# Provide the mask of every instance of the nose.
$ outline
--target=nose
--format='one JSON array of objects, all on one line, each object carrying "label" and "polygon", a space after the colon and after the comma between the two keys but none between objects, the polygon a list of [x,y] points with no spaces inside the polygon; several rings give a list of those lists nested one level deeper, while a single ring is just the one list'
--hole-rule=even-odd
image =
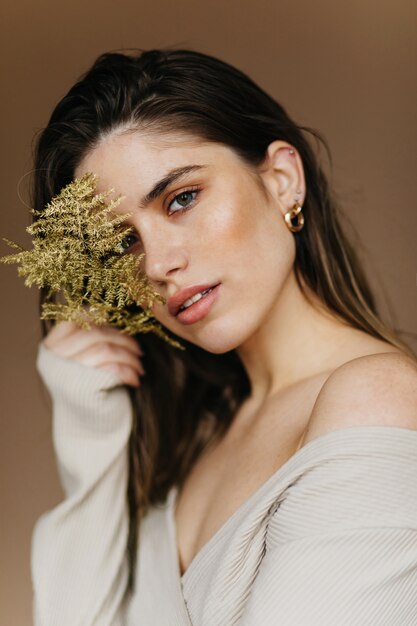
[{"label": "nose", "polygon": [[143,248],[145,255],[142,264],[143,270],[151,281],[158,285],[165,285],[174,274],[186,268],[188,263],[186,250],[177,233],[173,233],[171,229],[158,226],[146,233],[141,233]]}]

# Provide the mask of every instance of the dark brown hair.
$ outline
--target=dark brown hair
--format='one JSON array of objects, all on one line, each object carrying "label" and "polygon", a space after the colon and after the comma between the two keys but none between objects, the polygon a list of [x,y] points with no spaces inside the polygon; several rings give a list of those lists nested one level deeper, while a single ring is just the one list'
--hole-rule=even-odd
[{"label": "dark brown hair", "polygon": [[[196,51],[164,49],[134,52],[134,54],[106,53],[99,56],[93,65],[57,104],[46,127],[39,135],[36,147],[32,205],[40,211],[62,187],[73,180],[75,169],[85,155],[106,134],[119,127],[143,129],[147,132],[184,132],[202,140],[221,143],[232,149],[254,173],[264,159],[268,145],[276,139],[284,140],[296,148],[302,160],[306,183],[306,194],[303,210],[306,217],[306,225],[295,237],[296,248],[295,273],[301,289],[305,285],[317,295],[325,307],[352,326],[409,352],[408,348],[379,318],[371,291],[351,244],[341,230],[337,208],[324,172],[308,140],[311,136],[328,148],[319,132],[296,124],[279,104],[241,71],[218,59]],[[138,391],[129,390],[137,413],[129,444],[130,468],[128,490],[130,529],[127,551],[130,569],[128,591],[133,590],[135,562],[140,520],[151,503],[162,502],[172,484],[181,484],[207,443],[215,441],[225,433],[241,403],[250,394],[250,384],[244,368],[235,351],[214,355],[170,333],[186,347],[185,352],[175,349],[153,334],[140,335],[146,374]]]}]

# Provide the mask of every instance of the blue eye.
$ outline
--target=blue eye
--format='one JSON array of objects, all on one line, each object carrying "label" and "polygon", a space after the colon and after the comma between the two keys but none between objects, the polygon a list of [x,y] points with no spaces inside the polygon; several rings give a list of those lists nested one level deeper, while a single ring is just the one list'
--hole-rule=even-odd
[{"label": "blue eye", "polygon": [[[180,213],[192,207],[200,190],[201,189],[193,187],[195,188],[185,190],[175,196],[171,202],[169,203],[168,208],[176,201],[180,205],[178,209],[167,212],[170,214],[176,213]],[[191,202],[186,199],[193,195],[196,195]]]}]

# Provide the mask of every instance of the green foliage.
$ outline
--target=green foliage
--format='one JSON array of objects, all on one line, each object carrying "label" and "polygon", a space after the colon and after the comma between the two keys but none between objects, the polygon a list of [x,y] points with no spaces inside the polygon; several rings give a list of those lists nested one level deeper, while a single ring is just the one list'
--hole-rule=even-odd
[{"label": "green foliage", "polygon": [[[169,337],[153,317],[151,307],[156,300],[165,303],[165,299],[152,288],[145,273],[138,268],[145,254],[137,255],[123,253],[123,240],[132,229],[124,223],[129,214],[119,215],[113,211],[120,202],[121,196],[107,204],[105,200],[112,190],[100,194],[96,193],[96,175],[88,173],[64,187],[42,211],[31,210],[36,219],[26,230],[32,237],[33,249],[27,250],[11,241],[3,239],[18,252],[0,258],[0,263],[19,263],[18,274],[23,277],[27,286],[35,285],[48,290],[48,297],[42,308],[41,319],[48,319],[72,321],[84,328],[90,328],[90,324],[113,326],[128,334],[153,332],[175,347],[184,349],[181,344]],[[64,297],[64,303],[58,303],[54,297],[58,294]]]}]

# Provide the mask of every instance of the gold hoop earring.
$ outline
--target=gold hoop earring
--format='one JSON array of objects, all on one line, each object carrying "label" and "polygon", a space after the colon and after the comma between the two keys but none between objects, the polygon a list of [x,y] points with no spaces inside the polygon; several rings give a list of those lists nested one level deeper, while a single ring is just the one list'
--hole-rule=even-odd
[{"label": "gold hoop earring", "polygon": [[[305,220],[304,221],[304,216],[302,212],[302,208],[300,204],[295,203],[292,209],[286,212],[284,216],[285,221],[288,227],[291,232],[299,232],[303,228]],[[297,223],[293,224],[292,220],[293,220],[297,217]]]}]

